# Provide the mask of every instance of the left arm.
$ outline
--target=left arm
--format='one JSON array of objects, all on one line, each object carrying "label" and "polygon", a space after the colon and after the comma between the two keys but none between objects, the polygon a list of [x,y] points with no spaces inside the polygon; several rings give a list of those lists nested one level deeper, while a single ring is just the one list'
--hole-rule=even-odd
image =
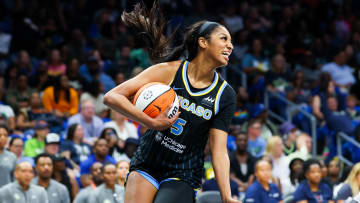
[{"label": "left arm", "polygon": [[241,202],[232,198],[230,186],[230,179],[229,175],[230,169],[230,163],[227,151],[227,132],[217,129],[213,128],[209,130],[210,136],[209,141],[212,159],[212,162],[215,173],[215,175],[219,188],[221,195],[222,201],[225,203],[237,203]]}]

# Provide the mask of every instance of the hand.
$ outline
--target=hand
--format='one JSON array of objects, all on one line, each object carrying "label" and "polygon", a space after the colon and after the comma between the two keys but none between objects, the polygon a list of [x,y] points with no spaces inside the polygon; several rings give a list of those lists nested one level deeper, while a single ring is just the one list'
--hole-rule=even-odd
[{"label": "hand", "polygon": [[70,154],[71,156],[70,151],[63,151],[61,154],[61,156],[67,158],[65,159],[70,159]]},{"label": "hand", "polygon": [[149,128],[156,130],[164,130],[170,128],[176,121],[180,114],[180,111],[177,112],[172,118],[168,118],[168,113],[171,107],[172,106],[168,106],[165,110],[161,112],[158,116],[153,119],[152,120],[151,124],[150,124]]}]

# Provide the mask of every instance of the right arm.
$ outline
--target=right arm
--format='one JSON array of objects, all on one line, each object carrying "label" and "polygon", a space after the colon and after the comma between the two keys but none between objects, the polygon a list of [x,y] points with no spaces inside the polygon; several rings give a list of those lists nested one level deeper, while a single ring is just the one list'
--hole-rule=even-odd
[{"label": "right arm", "polygon": [[153,119],[137,108],[131,103],[131,99],[142,86],[151,82],[158,82],[168,84],[172,81],[180,64],[180,61],[175,62],[163,63],[152,66],[148,68],[138,75],[132,79],[128,80],[114,88],[104,95],[104,103],[113,109],[117,111],[130,119],[135,121],[146,127],[153,129],[160,130],[166,129],[174,123],[178,117],[179,113],[175,116],[169,119],[166,115],[168,111],[165,111],[157,117]]}]

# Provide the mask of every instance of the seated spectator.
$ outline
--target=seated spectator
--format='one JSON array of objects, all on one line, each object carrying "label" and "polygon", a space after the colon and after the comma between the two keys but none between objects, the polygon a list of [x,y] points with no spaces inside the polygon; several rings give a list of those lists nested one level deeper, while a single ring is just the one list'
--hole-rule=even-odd
[{"label": "seated spectator", "polygon": [[[296,64],[295,69],[295,76],[296,74],[296,72],[301,71],[303,74],[303,81],[302,86],[306,87],[307,88],[314,88],[317,86],[320,76],[321,72],[319,68],[320,68],[315,62],[315,58],[314,54],[310,51],[306,51],[303,55],[301,59],[300,64]],[[297,78],[296,76],[294,77]]]},{"label": "seated spectator", "polygon": [[[217,182],[215,178],[212,178],[212,179],[205,181],[202,185],[202,192],[211,191],[219,191],[219,188]],[[239,198],[239,194],[238,185],[235,181],[230,178],[230,184],[231,194],[234,199],[238,199]]]},{"label": "seated spectator", "polygon": [[316,203],[320,202],[327,203],[334,203],[332,195],[333,195],[332,190],[327,184],[321,182],[321,167],[319,161],[314,159],[310,159],[304,162],[303,169],[303,180],[297,188],[294,194],[294,200],[298,203],[306,202],[311,203]]},{"label": "seated spectator", "polygon": [[76,123],[81,125],[83,129],[84,133],[84,141],[90,144],[92,144],[94,140],[95,139],[100,136],[101,133],[103,129],[103,122],[98,116],[94,115],[95,108],[93,102],[90,100],[86,100],[82,102],[81,103],[81,112],[69,118],[68,123],[69,126]]},{"label": "seated spectator", "polygon": [[265,84],[267,88],[268,89],[273,92],[278,92],[285,93],[285,89],[290,85],[289,80],[291,77],[290,73],[287,69],[286,65],[286,61],[283,55],[280,54],[273,56],[271,70],[266,73],[265,76]]},{"label": "seated spectator", "polygon": [[117,161],[120,161],[124,160],[130,162],[135,153],[137,149],[139,144],[139,140],[137,139],[129,137],[125,142],[124,151],[118,159]]},{"label": "seated spectator", "polygon": [[80,102],[82,102],[86,100],[90,100],[94,103],[95,109],[95,114],[100,117],[103,118],[107,117],[109,108],[103,103],[104,96],[103,91],[104,93],[104,88],[102,84],[97,80],[93,80],[85,89],[84,87],[85,92],[81,95],[80,100]]},{"label": "seated spectator", "polygon": [[113,157],[116,161],[118,161],[124,149],[125,145],[125,141],[124,141],[121,140],[117,137],[116,132],[113,128],[104,128],[99,138],[105,139],[107,141],[109,149],[109,153],[108,155]]},{"label": "seated spectator", "polygon": [[271,203],[283,203],[282,197],[281,193],[279,189],[276,184],[270,183],[270,182],[272,175],[272,168],[271,164],[267,161],[263,160],[260,160],[256,163],[255,168],[255,175],[257,179],[256,179],[252,185],[250,185],[246,192],[245,196],[244,203],[258,203],[262,202]]},{"label": "seated spectator", "polygon": [[28,202],[29,197],[31,197],[31,201],[38,203],[44,202],[48,202],[48,198],[45,189],[37,185],[31,184],[31,182],[34,176],[34,172],[33,167],[30,163],[26,162],[21,162],[17,164],[15,169],[14,174],[16,181],[10,183],[0,188],[0,202],[9,203],[24,202]]},{"label": "seated spectator", "polygon": [[13,178],[12,173],[15,169],[17,160],[16,155],[11,152],[10,152],[5,148],[6,144],[7,146],[9,133],[7,127],[4,125],[0,125],[0,173],[1,171],[0,180],[0,187],[1,187],[11,182]]},{"label": "seated spectator", "polygon": [[290,175],[289,164],[290,161],[288,157],[284,155],[283,150],[283,144],[282,139],[278,136],[274,136],[270,138],[269,138],[267,142],[265,153],[267,155],[271,158],[273,165],[272,169],[273,173],[273,177],[280,179],[280,183],[284,182],[289,176]]},{"label": "seated spectator", "polygon": [[255,38],[252,42],[252,46],[248,53],[244,56],[242,63],[242,70],[247,74],[259,72],[266,72],[270,69],[270,65],[269,61],[265,55],[262,43],[263,42],[259,39]]},{"label": "seated spectator", "polygon": [[61,56],[59,50],[55,49],[51,50],[48,62],[48,75],[53,77],[57,77],[61,75],[65,75],[66,71],[66,66],[62,61]]},{"label": "seated spectator", "polygon": [[127,174],[129,173],[130,163],[126,161],[119,161],[116,165],[117,171],[117,175],[116,173],[117,178],[116,179],[118,180],[115,182],[121,186],[125,187],[125,183]]},{"label": "seated spectator", "polygon": [[296,151],[287,156],[291,160],[295,158],[301,158],[302,160],[306,160],[310,158],[311,158],[312,144],[312,142],[310,136],[306,134],[301,134],[297,137],[296,142]]},{"label": "seated spectator", "polygon": [[82,92],[86,86],[87,84],[87,83],[84,77],[80,74],[79,69],[80,68],[78,59],[74,58],[72,60],[71,59],[67,68],[67,74],[66,74],[69,80],[69,85],[79,92]]},{"label": "seated spectator", "polygon": [[324,65],[321,69],[322,72],[327,72],[330,74],[336,85],[347,90],[351,85],[355,83],[355,79],[353,75],[353,69],[347,65],[347,56],[344,49],[336,49],[338,50],[334,50],[334,53],[333,62],[328,63]]},{"label": "seated spectator", "polygon": [[346,101],[346,108],[345,110],[346,112],[352,119],[357,121],[360,122],[360,109],[358,105],[358,101],[356,97],[355,96],[350,94],[350,95],[347,96]]},{"label": "seated spectator", "polygon": [[94,192],[90,194],[89,201],[89,203],[93,203],[110,202],[115,203],[120,202],[124,202],[124,188],[117,184],[116,183],[116,168],[114,164],[104,164],[102,171],[104,178],[104,182],[103,184],[96,188]]},{"label": "seated spectator", "polygon": [[282,193],[284,198],[288,196],[293,194],[298,186],[300,182],[300,176],[303,172],[303,165],[304,161],[302,159],[298,158],[294,158],[290,163],[289,165],[290,171],[290,176],[287,177],[282,183]]},{"label": "seated spectator", "polygon": [[236,150],[230,153],[229,157],[230,161],[230,175],[231,179],[235,181],[239,186],[241,192],[245,192],[250,183],[254,177],[253,176],[255,170],[254,169],[256,160],[251,154],[247,152],[248,142],[248,140],[246,132],[240,132],[236,134],[235,133],[236,143]]},{"label": "seated spectator", "polygon": [[54,85],[46,88],[43,95],[42,100],[44,106],[47,111],[53,113],[57,116],[66,118],[75,114],[78,113],[78,95],[75,89],[71,88],[69,85],[68,79],[66,75],[62,75],[55,78]]},{"label": "seated spectator", "polygon": [[35,185],[37,185],[44,188],[47,192],[47,194],[49,202],[56,203],[70,203],[70,197],[69,192],[66,187],[62,184],[52,179],[51,179],[53,171],[54,165],[53,160],[49,154],[44,153],[37,156],[35,161],[36,165],[36,171],[38,176],[33,179],[32,182]]},{"label": "seated spectator", "polygon": [[61,157],[55,156],[57,157],[53,157],[54,161],[54,170],[51,178],[64,185],[65,185],[70,195],[70,199],[73,200],[76,196],[79,191],[79,186],[76,179],[76,175],[73,171],[66,167],[66,159],[65,157]]},{"label": "seated spectator", "polygon": [[311,95],[311,91],[310,93],[309,87],[304,86],[305,82],[304,81],[304,73],[301,71],[296,71],[292,79],[292,83],[289,83],[287,87],[285,88],[286,96],[287,99],[297,104],[306,104],[309,102],[309,98]]},{"label": "seated spectator", "polygon": [[25,74],[21,74],[17,76],[16,88],[9,88],[6,93],[6,103],[10,105],[13,109],[18,109],[23,108],[28,106],[28,102],[30,97],[30,95],[35,91],[29,87],[28,84],[28,78]]},{"label": "seated spectator", "polygon": [[16,125],[15,120],[15,114],[12,108],[8,105],[7,105],[0,103],[0,122],[1,122],[5,123],[8,127],[10,131],[15,130]]},{"label": "seated spectator", "polygon": [[104,127],[107,128],[111,128],[115,129],[116,133],[116,134],[120,140],[124,141],[128,138],[131,137],[137,139],[139,138],[137,131],[137,129],[135,125],[127,120],[125,116],[120,113],[116,112],[115,110],[111,110],[111,117],[112,121],[105,123]]},{"label": "seated spectator", "polygon": [[112,157],[108,155],[108,147],[107,143],[105,139],[99,139],[95,141],[93,148],[93,154],[89,156],[89,158],[80,164],[81,171],[81,175],[85,174],[89,174],[91,166],[96,162],[99,162],[103,164],[109,163],[116,164],[116,162]]},{"label": "seated spectator", "polygon": [[328,177],[331,182],[332,187],[334,188],[334,186],[340,183],[340,164],[338,160],[334,159],[330,161],[328,165]]},{"label": "seated spectator", "polygon": [[92,152],[91,150],[91,146],[83,141],[84,134],[82,126],[79,124],[75,123],[75,124],[70,125],[70,127],[68,128],[66,140],[63,141],[60,146],[60,150],[62,155],[69,160],[71,159],[76,165],[80,166],[80,163],[86,160],[87,160],[88,156],[90,156]]},{"label": "seated spectator", "polygon": [[36,120],[43,119],[50,121],[52,121],[56,120],[54,116],[51,114],[47,112],[46,111],[42,106],[40,95],[38,92],[33,92],[30,97],[29,102],[29,107],[20,109],[18,116],[17,115],[16,125],[18,129],[25,130],[29,129],[34,128],[35,124],[36,124]]},{"label": "seated spectator", "polygon": [[14,65],[19,69],[19,72],[28,76],[30,76],[33,72],[34,70],[31,58],[29,54],[26,50],[20,50],[17,55],[17,57]]},{"label": "seated spectator", "polygon": [[[351,142],[348,141],[344,143],[342,147],[343,156],[345,157],[354,163],[356,163],[360,162],[360,148],[351,143]],[[360,125],[358,125],[354,131],[354,134],[353,139],[358,142],[360,142]]]},{"label": "seated spectator", "polygon": [[338,192],[336,198],[335,196],[335,200],[338,202],[336,203],[343,203],[350,197],[355,197],[360,191],[360,163],[358,163],[353,166],[351,171],[344,183]]},{"label": "seated spectator", "polygon": [[90,174],[87,174],[80,177],[89,176],[90,176],[88,185],[87,185],[82,182],[84,188],[78,193],[74,200],[74,203],[88,203],[89,201],[90,194],[93,193],[96,188],[102,184],[104,180],[102,172],[103,165],[101,163],[97,162],[92,165],[90,170]]},{"label": "seated spectator", "polygon": [[260,121],[256,119],[249,122],[247,131],[248,139],[248,150],[251,155],[257,158],[261,157],[264,154],[266,145],[266,141],[261,138],[261,136],[260,138],[262,125]]},{"label": "seated spectator", "polygon": [[299,135],[299,130],[293,124],[289,122],[284,122],[280,127],[280,131],[284,141],[283,147],[283,151],[285,155],[288,155],[296,151],[296,140],[298,133]]},{"label": "seated spectator", "polygon": [[35,157],[39,154],[44,152],[45,145],[44,141],[46,136],[49,132],[49,130],[47,122],[44,120],[39,120],[38,122],[37,120],[35,127],[34,126],[35,132],[34,137],[29,140],[27,140],[25,144],[24,155],[28,157]]},{"label": "seated spectator", "polygon": [[24,156],[23,154],[24,148],[24,143],[23,139],[17,136],[15,136],[10,139],[9,146],[8,148],[10,152],[14,153],[17,159],[17,162],[26,161],[30,163],[34,166],[34,160],[32,158]]},{"label": "seated spectator", "polygon": [[238,88],[237,96],[236,109],[233,116],[231,124],[241,125],[246,122],[249,118],[248,106],[246,103],[248,99],[248,95],[245,88],[239,87],[241,88]]},{"label": "seated spectator", "polygon": [[54,156],[58,156],[61,154],[59,154],[60,136],[58,134],[54,133],[48,133],[45,138],[45,145],[44,152],[50,155]]},{"label": "seated spectator", "polygon": [[46,60],[42,60],[44,61],[40,61],[36,70],[34,74],[29,78],[29,82],[30,86],[34,88],[38,91],[42,91],[47,87],[49,86],[51,82],[47,73],[48,69],[47,70],[48,64]]}]

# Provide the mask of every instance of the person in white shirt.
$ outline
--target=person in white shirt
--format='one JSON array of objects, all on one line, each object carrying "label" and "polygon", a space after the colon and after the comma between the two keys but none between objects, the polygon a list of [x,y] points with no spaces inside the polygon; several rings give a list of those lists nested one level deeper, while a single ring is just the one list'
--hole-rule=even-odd
[{"label": "person in white shirt", "polygon": [[126,117],[119,113],[113,110],[111,112],[111,117],[112,121],[105,123],[104,128],[113,128],[116,132],[117,136],[123,141],[130,137],[132,138],[139,139],[138,133],[137,131],[137,127],[132,123],[127,120]]}]

